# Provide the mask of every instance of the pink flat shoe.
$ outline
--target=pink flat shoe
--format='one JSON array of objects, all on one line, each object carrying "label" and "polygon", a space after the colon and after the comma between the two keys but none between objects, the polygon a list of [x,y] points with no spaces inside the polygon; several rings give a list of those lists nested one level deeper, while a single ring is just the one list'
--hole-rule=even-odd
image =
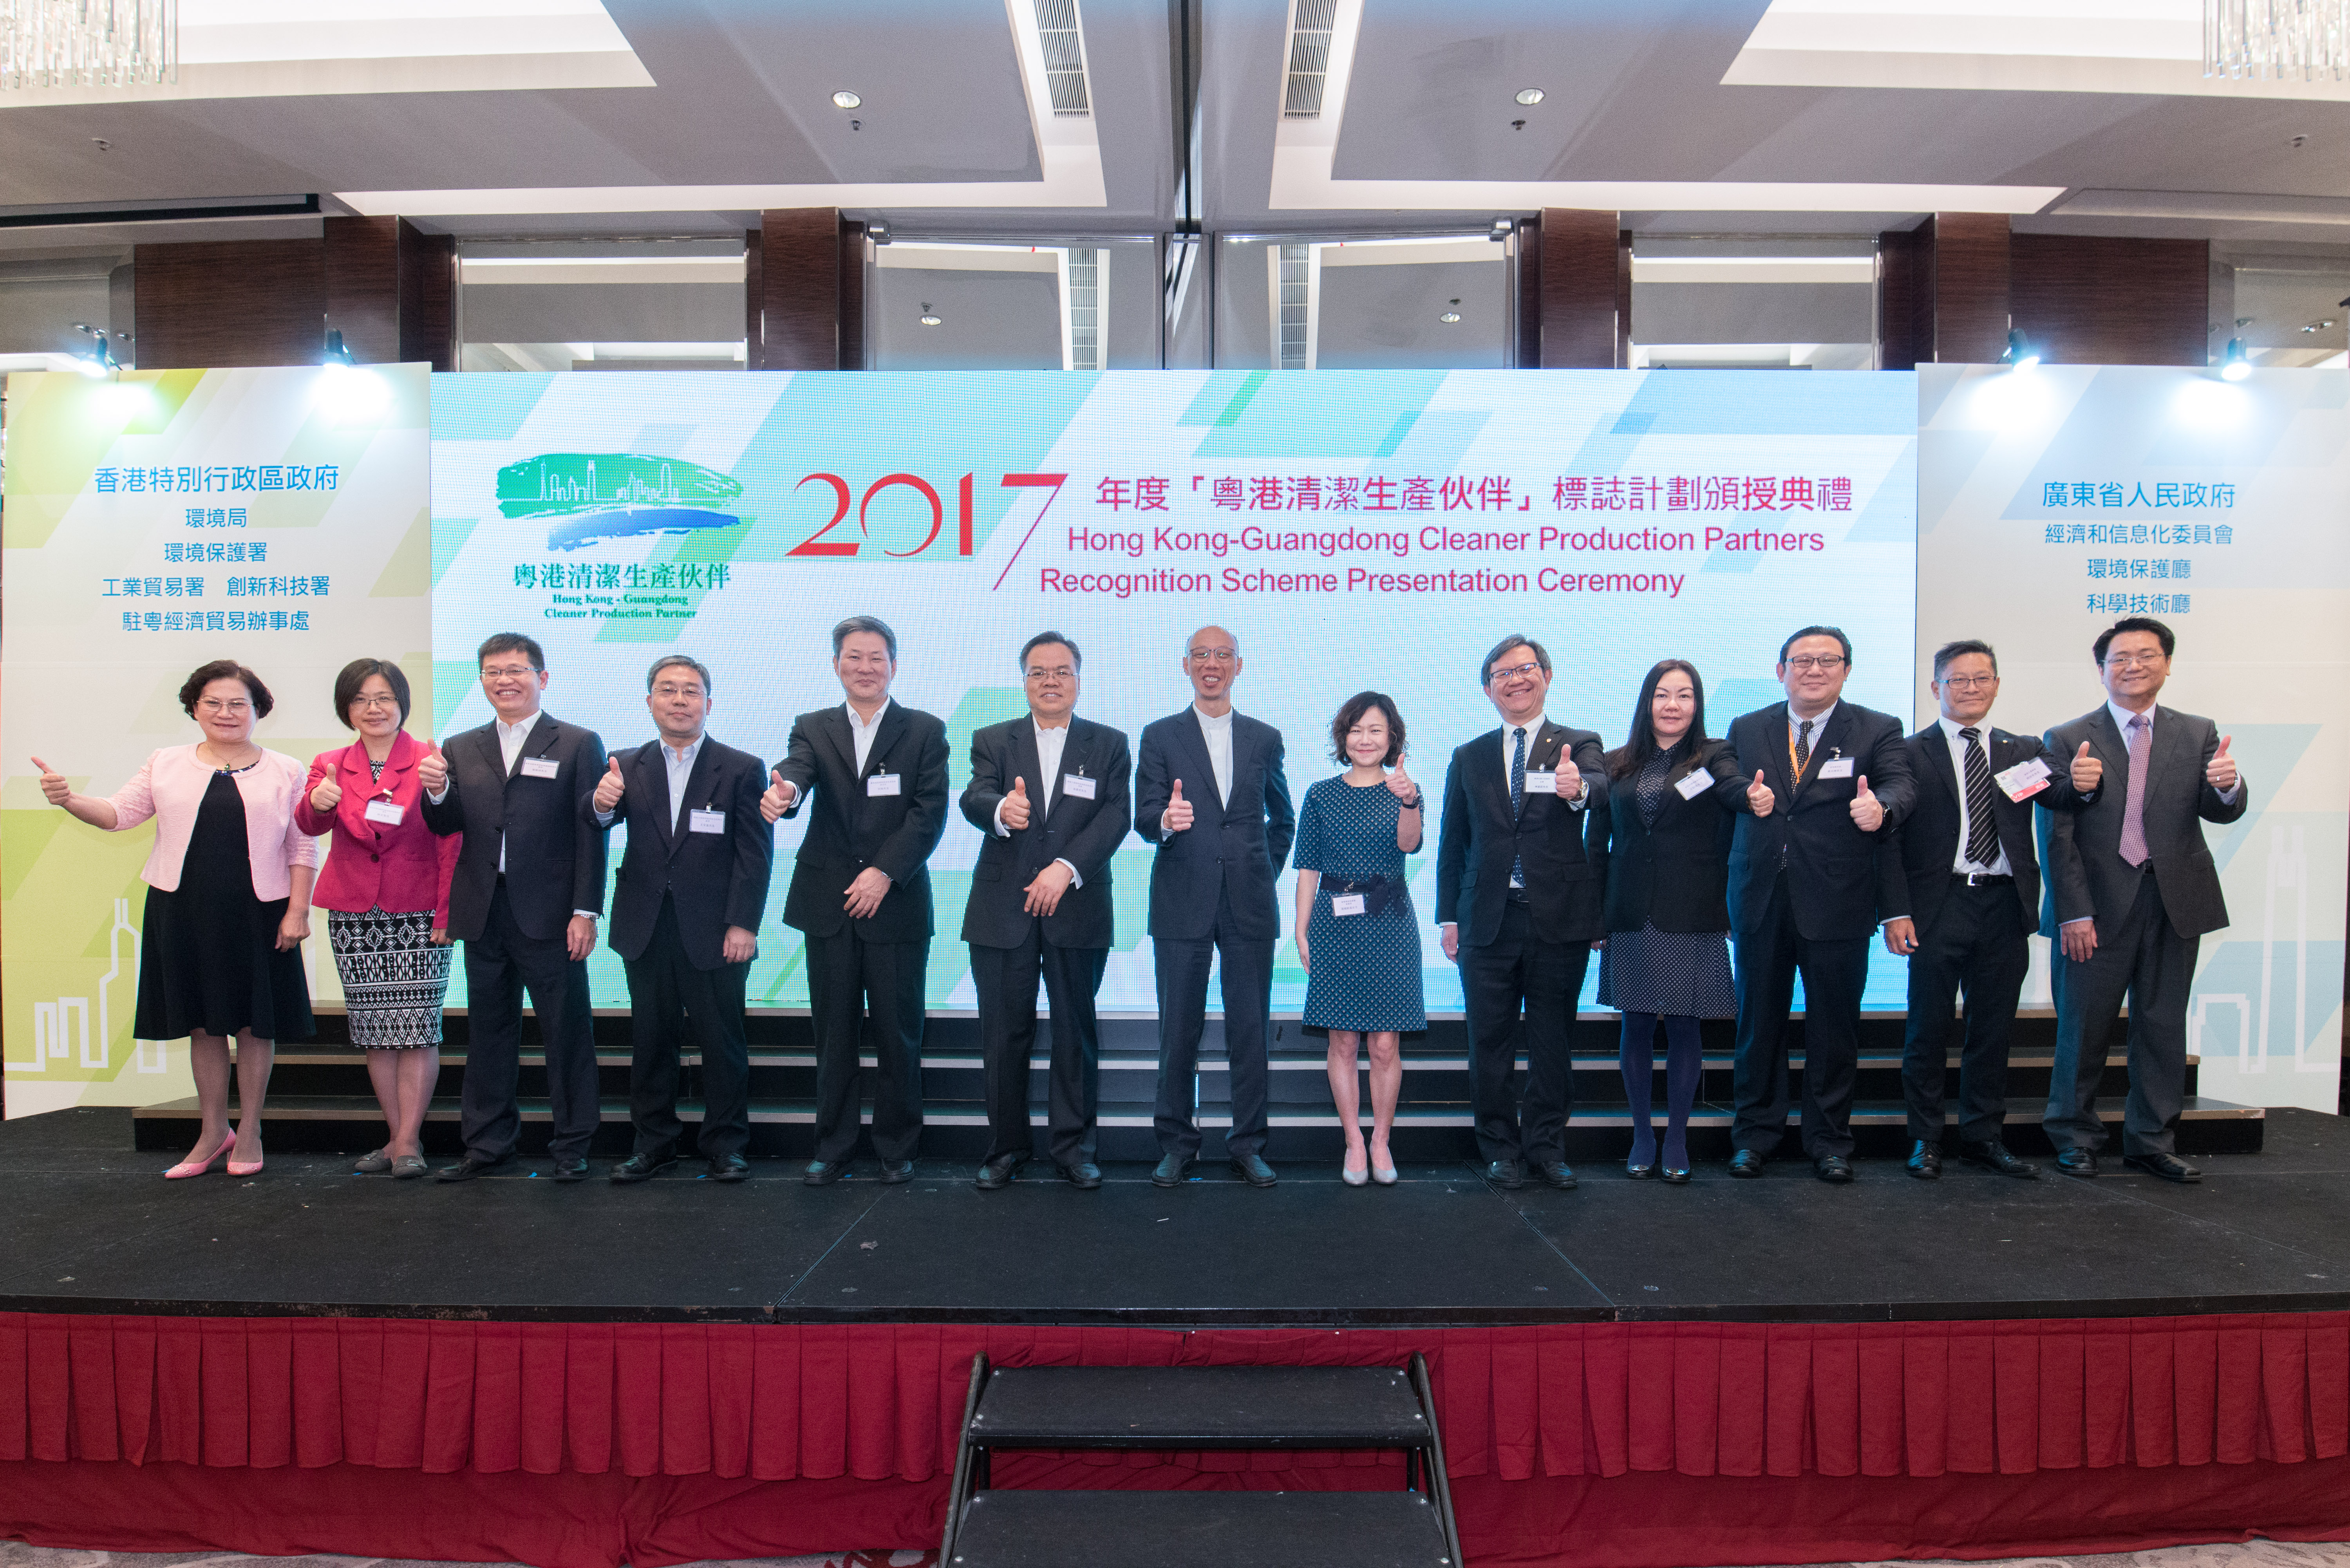
[{"label": "pink flat shoe", "polygon": [[[163,1173],[166,1179],[183,1179],[207,1173],[211,1168],[234,1148],[236,1134],[232,1130],[216,1148],[213,1155],[202,1161],[188,1160],[181,1162],[169,1168]],[[236,1172],[237,1168],[232,1164],[227,1168],[233,1175]]]}]

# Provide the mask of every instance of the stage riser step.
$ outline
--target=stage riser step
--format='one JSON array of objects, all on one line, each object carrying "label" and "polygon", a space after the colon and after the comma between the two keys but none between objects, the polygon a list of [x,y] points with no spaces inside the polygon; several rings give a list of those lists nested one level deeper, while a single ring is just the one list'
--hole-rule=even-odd
[{"label": "stage riser step", "polygon": [[1437,1507],[1419,1492],[1038,1491],[1000,1490],[980,1493],[969,1505],[949,1568],[1453,1568]]},{"label": "stage riser step", "polygon": [[1400,1367],[1045,1367],[992,1369],[968,1429],[972,1441],[992,1448],[1241,1449],[1416,1447],[1428,1441],[1428,1427],[1408,1374]]}]

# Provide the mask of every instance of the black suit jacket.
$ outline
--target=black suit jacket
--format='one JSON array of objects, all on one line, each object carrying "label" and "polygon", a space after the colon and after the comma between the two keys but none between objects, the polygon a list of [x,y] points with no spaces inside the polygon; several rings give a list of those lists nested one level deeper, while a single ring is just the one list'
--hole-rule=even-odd
[{"label": "black suit jacket", "polygon": [[[2210,719],[2157,706],[2141,819],[2158,893],[2177,934],[2194,938],[2229,924],[2219,875],[2201,832],[2201,823],[2230,824],[2241,817],[2249,807],[2249,784],[2240,776],[2234,802],[2223,802],[2203,774],[2219,744],[2218,731]],[[2090,713],[2050,730],[2044,739],[2057,756],[2070,758],[2085,741],[2104,764],[2098,800],[2081,811],[2044,815],[2039,825],[2047,877],[2041,934],[2054,938],[2062,922],[2093,917],[2100,941],[2110,940],[2137,891],[2139,872],[2120,860],[2119,843],[2130,777],[2127,747],[2106,704]]]},{"label": "black suit jacket", "polygon": [[[1653,826],[1642,823],[1634,775],[1611,783],[1607,809],[1589,812],[1585,838],[1595,871],[1604,878],[1606,929],[1610,932],[1639,929],[1651,923],[1661,932],[1719,932],[1731,929],[1726,901],[1728,861],[1736,819],[1719,796],[1721,782],[1736,772],[1729,742],[1713,739],[1700,744],[1670,768],[1662,806]],[[1715,784],[1686,798],[1675,787],[1701,766],[1712,772]]]},{"label": "black suit jacket", "polygon": [[[613,823],[628,826],[626,846],[615,884],[608,945],[629,961],[642,958],[650,946],[664,895],[673,896],[681,939],[689,961],[703,971],[722,967],[724,930],[733,925],[756,933],[763,917],[772,867],[774,832],[758,809],[766,777],[760,759],[705,738],[687,778],[684,799],[672,831],[667,764],[659,740],[618,756],[625,789]],[[724,831],[716,834],[692,832],[691,813],[712,808],[725,813]],[[580,810],[598,831],[592,787]]]},{"label": "black suit jacket", "polygon": [[[1870,936],[1879,921],[1879,852],[1916,802],[1910,754],[1897,719],[1840,701],[1815,738],[1803,779],[1793,778],[1784,701],[1735,719],[1729,733],[1737,770],[1718,787],[1717,798],[1739,815],[1731,855],[1729,900],[1734,930],[1760,929],[1767,913],[1773,885],[1783,865],[1797,930],[1808,940],[1846,940]],[[1873,835],[1853,824],[1848,811],[1864,776],[1885,810],[1884,825]],[[1750,811],[1745,794],[1758,770],[1777,796],[1771,816],[1757,818]],[[1823,778],[1826,765],[1844,757],[1855,763],[1850,776]]]},{"label": "black suit jacket", "polygon": [[1534,933],[1546,941],[1589,941],[1604,934],[1601,878],[1586,856],[1584,814],[1608,810],[1608,782],[1597,733],[1547,722],[1528,738],[1527,772],[1554,771],[1562,756],[1570,757],[1591,790],[1584,813],[1553,794],[1525,793],[1521,814],[1511,811],[1508,758],[1500,727],[1490,730],[1454,750],[1448,770],[1439,844],[1437,925],[1459,923],[1462,946],[1483,946],[1496,940],[1508,896],[1513,861],[1521,859]]},{"label": "black suit jacket", "polygon": [[[932,894],[927,862],[943,835],[947,809],[949,746],[941,720],[892,701],[882,715],[863,771],[856,767],[855,737],[843,704],[800,715],[791,731],[787,756],[775,770],[798,791],[786,819],[814,805],[786,896],[783,923],[814,936],[837,936],[852,924],[843,906],[848,884],[867,867],[879,867],[892,881],[874,914],[854,922],[856,932],[868,942],[926,941],[935,930]],[[888,774],[900,780],[896,794],[872,794],[869,781]]]},{"label": "black suit jacket", "polygon": [[[1931,929],[1946,899],[1960,845],[1960,805],[1965,788],[1939,721],[1907,738],[1916,783],[1916,805],[1894,834],[1899,852],[1882,857],[1889,875],[1883,911],[1887,918],[1905,914],[1914,920],[1921,942]],[[2085,797],[2071,786],[2068,755],[2051,753],[2041,740],[1984,725],[1986,758],[1993,775],[2038,757],[2052,769],[2047,787],[2021,803],[2011,799],[1993,784],[1993,812],[2001,846],[2007,857],[2027,930],[2036,923],[2041,898],[2041,877],[2033,829],[2034,810],[2072,811],[2096,798],[2095,791]]]},{"label": "black suit jacket", "polygon": [[[1152,864],[1148,932],[1154,937],[1200,939],[1212,934],[1222,891],[1228,888],[1240,938],[1276,940],[1281,934],[1275,882],[1294,839],[1295,815],[1284,777],[1283,736],[1274,727],[1236,712],[1232,716],[1232,784],[1229,800],[1220,804],[1204,732],[1193,707],[1151,723],[1142,732],[1134,790],[1134,826],[1140,837],[1159,846]],[[1196,815],[1190,830],[1165,834],[1159,822],[1179,780]]]},{"label": "black suit jacket", "polygon": [[[1024,716],[975,731],[972,742],[972,778],[961,798],[962,815],[984,836],[962,927],[962,940],[978,946],[1012,948],[1025,940],[1033,918],[1024,909],[1025,888],[1044,867],[1061,858],[1074,866],[1083,885],[1070,887],[1044,929],[1056,947],[1105,949],[1116,945],[1110,860],[1130,828],[1128,742],[1122,732],[1073,716],[1060,764],[1063,775],[1080,774],[1097,782],[1093,800],[1075,795],[1056,778],[1048,812],[1031,716]],[[995,834],[993,813],[1015,780],[1026,779],[1032,825],[1003,837]]]},{"label": "black suit jacket", "polygon": [[[450,737],[442,744],[449,773],[449,789],[440,803],[422,802],[423,821],[435,834],[465,836],[452,879],[448,929],[456,938],[471,940],[481,937],[497,882],[501,843],[506,855],[508,904],[523,933],[541,941],[563,936],[576,909],[602,913],[606,864],[605,835],[581,815],[580,807],[606,769],[607,752],[596,732],[561,722],[542,712],[525,740],[511,776],[504,770],[494,722]],[[529,759],[552,759],[558,766],[555,778],[532,777],[522,771]]]}]

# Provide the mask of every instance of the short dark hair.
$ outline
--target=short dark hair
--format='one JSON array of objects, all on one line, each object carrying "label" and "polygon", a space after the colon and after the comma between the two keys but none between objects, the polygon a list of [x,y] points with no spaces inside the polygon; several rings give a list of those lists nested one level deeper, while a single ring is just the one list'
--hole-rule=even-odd
[{"label": "short dark hair", "polygon": [[544,672],[546,669],[544,650],[539,643],[526,635],[511,632],[493,634],[479,646],[476,660],[477,669],[494,654],[519,651],[525,655],[535,671]]},{"label": "short dark hair", "polygon": [[1523,647],[1531,650],[1545,675],[1550,673],[1553,668],[1550,657],[1540,643],[1525,636],[1513,634],[1496,644],[1486,655],[1480,668],[1481,686],[1489,686],[1492,665],[1513,648]]},{"label": "short dark hair", "polygon": [[884,641],[890,659],[894,662],[898,655],[898,643],[893,630],[877,617],[857,615],[843,618],[832,630],[832,645],[835,657],[838,659],[847,636],[862,633],[877,635]]},{"label": "short dark hair", "polygon": [[2131,616],[2118,620],[2097,637],[2093,647],[2094,660],[2101,666],[2105,661],[2110,644],[2117,635],[2126,632],[2146,632],[2156,636],[2165,659],[2174,656],[2176,641],[2175,633],[2163,622],[2151,617]]},{"label": "short dark hair", "polygon": [[1081,671],[1083,655],[1073,639],[1056,631],[1046,631],[1035,635],[1024,644],[1018,656],[1018,665],[1024,677],[1029,655],[1040,646],[1056,644],[1067,647],[1071,652],[1073,667]]},{"label": "short dark hair", "polygon": [[1402,755],[1405,744],[1405,727],[1392,699],[1378,691],[1364,691],[1348,699],[1336,713],[1331,727],[1333,760],[1344,763],[1352,761],[1345,749],[1347,732],[1373,708],[1380,710],[1389,728],[1388,746],[1381,765],[1393,766]]},{"label": "short dark hair", "polygon": [[348,728],[356,729],[349,712],[367,680],[380,675],[390,688],[398,704],[400,722],[403,725],[411,715],[411,688],[402,670],[392,660],[361,657],[348,663],[337,676],[334,688],[334,701],[337,716]]},{"label": "short dark hair", "polygon": [[713,693],[714,688],[708,669],[695,659],[682,654],[671,653],[656,659],[648,671],[647,680],[648,694],[651,692],[655,680],[662,669],[673,667],[691,668],[701,680],[705,697]]},{"label": "short dark hair", "polygon": [[1981,655],[1990,659],[1994,676],[1999,672],[1995,649],[1987,642],[1978,639],[1962,639],[1947,643],[1937,649],[1933,656],[1933,679],[1938,681],[1941,680],[1948,665],[1960,656]]},{"label": "short dark hair", "polygon": [[1839,628],[1825,625],[1810,625],[1791,634],[1783,644],[1779,653],[1778,663],[1783,666],[1794,643],[1805,638],[1820,636],[1833,637],[1840,646],[1845,661],[1849,665],[1852,661],[1852,646],[1846,634]]},{"label": "short dark hair", "polygon": [[1694,701],[1691,723],[1682,741],[1693,746],[1707,742],[1704,712],[1704,686],[1697,669],[1687,659],[1666,659],[1652,666],[1642,682],[1625,746],[1606,753],[1609,777],[1618,781],[1639,772],[1659,750],[1653,726],[1652,694],[1666,674],[1677,670],[1687,674],[1692,685]]},{"label": "short dark hair", "polygon": [[193,719],[197,701],[207,685],[219,680],[234,679],[241,680],[249,692],[256,718],[265,717],[274,707],[274,699],[257,673],[234,659],[216,659],[198,667],[182,684],[179,695],[183,711]]}]

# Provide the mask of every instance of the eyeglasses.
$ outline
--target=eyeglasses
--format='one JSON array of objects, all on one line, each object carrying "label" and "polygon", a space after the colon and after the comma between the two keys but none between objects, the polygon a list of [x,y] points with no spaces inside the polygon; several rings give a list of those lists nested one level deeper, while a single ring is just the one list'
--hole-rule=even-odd
[{"label": "eyeglasses", "polygon": [[1528,662],[1509,667],[1492,670],[1488,674],[1488,684],[1494,680],[1531,678],[1542,672],[1544,667],[1538,662]]},{"label": "eyeglasses", "polygon": [[652,689],[651,695],[666,699],[683,697],[700,698],[704,695],[703,689],[698,684],[691,686],[662,681]]},{"label": "eyeglasses", "polygon": [[352,700],[352,706],[364,709],[398,709],[399,700],[395,695],[360,695]]},{"label": "eyeglasses", "polygon": [[509,665],[497,667],[484,667],[481,670],[482,677],[486,680],[491,679],[526,677],[538,673],[535,668],[527,665]]},{"label": "eyeglasses", "polygon": [[1960,691],[1969,691],[1985,689],[1996,686],[1999,679],[1996,675],[1977,676],[1945,676],[1939,680],[1939,684],[1944,687]]},{"label": "eyeglasses", "polygon": [[1031,667],[1025,672],[1026,679],[1031,682],[1066,681],[1075,679],[1076,670],[1067,666],[1057,666],[1051,668]]},{"label": "eyeglasses", "polygon": [[1833,671],[1848,661],[1841,656],[1812,656],[1806,655],[1790,658],[1784,661],[1787,669],[1800,672],[1817,670],[1825,672]]},{"label": "eyeglasses", "polygon": [[224,701],[220,700],[207,698],[199,700],[197,707],[207,713],[214,715],[240,716],[250,711],[252,705],[247,701],[238,700]]},{"label": "eyeglasses", "polygon": [[2137,654],[2111,654],[2105,661],[2107,668],[2119,670],[2155,666],[2166,660],[2168,656],[2158,653],[2141,653]]},{"label": "eyeglasses", "polygon": [[1196,647],[1189,649],[1187,657],[1194,661],[1222,663],[1232,662],[1236,657],[1236,649],[1231,647],[1208,648],[1204,647]]}]

